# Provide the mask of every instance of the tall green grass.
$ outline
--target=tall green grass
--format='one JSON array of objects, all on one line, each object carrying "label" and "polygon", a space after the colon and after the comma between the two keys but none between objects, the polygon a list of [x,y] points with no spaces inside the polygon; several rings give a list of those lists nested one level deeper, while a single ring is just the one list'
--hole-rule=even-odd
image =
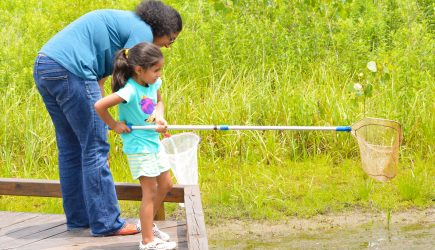
[{"label": "tall green grass", "polygon": [[[434,4],[430,1],[387,0],[383,1],[252,1],[175,1],[166,1],[180,11],[184,22],[184,30],[170,49],[164,49],[165,59],[163,94],[167,119],[172,124],[306,125],[324,126],[335,125],[349,125],[367,116],[397,120],[404,126],[404,138],[398,175],[392,182],[385,184],[369,180],[360,169],[359,154],[356,143],[350,135],[328,132],[260,132],[256,131],[198,132],[202,138],[199,152],[200,182],[204,206],[210,223],[222,218],[282,219],[290,215],[306,216],[355,208],[390,210],[433,206],[434,194],[434,94],[435,44]],[[2,0],[0,4],[0,18],[2,34],[0,38],[0,122],[0,177],[11,177],[57,179],[57,154],[52,123],[32,80],[33,61],[40,47],[54,34],[79,16],[91,10],[102,8],[133,9],[138,1],[114,1]],[[4,196],[0,198],[0,209],[61,212],[60,201],[53,201],[46,206],[43,198],[12,199]],[[131,182],[119,136],[111,133],[111,167],[116,181]],[[133,215],[137,209],[135,203],[122,202],[123,210]],[[376,62],[377,72],[370,71],[367,67],[369,61]],[[361,84],[365,91],[359,94],[353,87],[355,83]]]}]

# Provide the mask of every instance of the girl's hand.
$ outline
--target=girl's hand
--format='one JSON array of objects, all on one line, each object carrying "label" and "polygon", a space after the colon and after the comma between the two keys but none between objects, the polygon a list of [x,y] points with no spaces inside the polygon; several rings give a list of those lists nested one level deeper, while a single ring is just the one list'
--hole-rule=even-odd
[{"label": "girl's hand", "polygon": [[166,120],[162,117],[156,117],[156,125],[158,125],[156,131],[160,133],[166,133],[167,131],[167,130],[166,126],[168,125]]},{"label": "girl's hand", "polygon": [[114,131],[119,134],[126,133],[132,132],[131,131],[131,129],[124,123],[126,122],[120,122],[118,121],[110,128]]}]

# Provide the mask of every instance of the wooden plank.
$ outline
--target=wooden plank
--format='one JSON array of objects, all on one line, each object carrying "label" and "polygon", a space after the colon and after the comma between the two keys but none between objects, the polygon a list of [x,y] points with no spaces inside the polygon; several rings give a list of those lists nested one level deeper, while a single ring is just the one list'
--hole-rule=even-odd
[{"label": "wooden plank", "polygon": [[[19,212],[17,213],[10,214],[8,213],[7,215],[7,219],[0,220],[0,231],[4,228],[11,226],[15,224],[20,223],[27,220],[38,216],[34,214],[28,214]],[[2,217],[2,213],[4,212],[0,212],[0,217]]]},{"label": "wooden plank", "polygon": [[9,248],[14,248],[23,246],[39,241],[43,239],[48,238],[61,233],[66,232],[66,228],[64,216],[56,215],[45,215],[38,219],[30,220],[19,228],[15,228],[10,231],[6,232],[0,238],[0,246],[6,246]]},{"label": "wooden plank", "polygon": [[6,178],[0,178],[0,195],[7,195],[30,196],[53,197],[62,197],[60,189],[60,185],[58,181],[46,180],[28,179]]},{"label": "wooden plank", "polygon": [[[62,197],[59,180],[30,179],[8,178],[0,178],[0,195],[32,196],[47,197]],[[127,183],[120,183],[115,183],[117,194],[119,200],[130,200],[141,201],[141,189],[139,184]],[[164,200],[164,202],[184,202],[184,187],[181,185],[174,185],[171,191],[167,195]]]},{"label": "wooden plank", "polygon": [[[30,246],[34,249],[48,249],[54,246],[61,249],[128,249],[137,250],[141,235],[122,236],[100,237],[91,237],[87,231],[83,232],[66,232],[53,237],[44,239],[40,241],[32,243]],[[186,233],[186,228],[185,223],[181,223],[173,221],[165,221],[163,226],[159,221],[157,224],[159,228],[163,230],[171,236],[171,240],[177,242],[177,249],[188,249],[186,239],[186,235],[180,235],[178,232],[178,228],[184,228],[184,233]]]},{"label": "wooden plank", "polygon": [[[163,202],[173,202],[180,203],[184,202],[186,211],[186,231],[187,239],[185,243],[191,249],[208,249],[208,243],[203,212],[202,208],[199,185],[174,185],[172,189],[165,198]],[[0,178],[0,195],[34,196],[49,197],[61,197],[61,194],[59,181],[51,180],[24,179],[6,178]],[[140,185],[129,183],[115,183],[119,200],[141,200],[141,190]],[[46,235],[53,231],[54,235],[59,234],[63,234],[62,230],[56,229],[57,226],[50,229],[46,229],[38,233],[32,233],[39,236],[38,241],[42,241],[46,238],[54,237],[52,235]],[[13,222],[7,222],[6,226],[20,222],[20,220]],[[28,239],[26,244],[30,244],[32,240]],[[163,210],[159,212],[161,216]],[[178,232],[181,227],[177,227]],[[92,244],[98,244],[94,242]],[[180,232],[182,233],[182,228]]]},{"label": "wooden plank", "polygon": [[193,185],[191,186],[185,186],[185,194],[184,201],[186,213],[187,237],[189,249],[202,250],[208,249],[208,242],[205,225],[204,216],[202,208],[200,193],[198,185]]},{"label": "wooden plank", "polygon": [[[4,237],[0,237],[0,249],[17,248],[21,250],[32,249],[116,249],[136,249],[141,238],[140,234],[128,236],[94,237],[90,236],[89,229],[74,231],[66,231],[65,220],[64,215],[60,214],[53,215],[43,214],[34,214],[36,218],[23,223],[20,226],[8,227],[4,233]],[[186,234],[187,230],[185,222],[169,221],[155,222],[160,229],[167,233],[171,236],[171,240],[177,242],[177,249],[188,249]],[[23,213],[5,212],[0,212],[0,221],[5,220],[16,215],[23,215]],[[64,224],[57,227],[52,223],[58,220]],[[126,220],[132,224],[138,220],[131,218]]]},{"label": "wooden plank", "polygon": [[[117,195],[119,200],[135,200],[140,201],[142,197],[141,192],[141,188],[139,184],[127,183],[115,183],[115,186],[117,191]],[[168,192],[168,193],[164,199],[164,202],[183,202],[184,200],[184,189],[183,185],[173,185],[172,191]],[[0,182],[1,184],[1,180],[0,178]]]}]

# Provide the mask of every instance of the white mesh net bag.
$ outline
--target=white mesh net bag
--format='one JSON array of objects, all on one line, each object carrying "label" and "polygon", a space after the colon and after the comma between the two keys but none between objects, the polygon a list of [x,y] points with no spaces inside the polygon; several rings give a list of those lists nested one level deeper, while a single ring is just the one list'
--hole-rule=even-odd
[{"label": "white mesh net bag", "polygon": [[402,126],[397,122],[389,120],[374,118],[364,118],[364,119],[352,125],[352,135],[357,139],[361,156],[362,168],[366,174],[379,181],[385,182],[395,177],[397,173],[397,168],[399,156],[400,146],[403,137]]},{"label": "white mesh net bag", "polygon": [[173,173],[176,179],[178,184],[191,185],[198,185],[198,166],[197,153],[198,145],[200,141],[200,137],[194,133],[179,133],[181,134],[176,134],[162,140],[162,144],[165,151],[167,155]]}]

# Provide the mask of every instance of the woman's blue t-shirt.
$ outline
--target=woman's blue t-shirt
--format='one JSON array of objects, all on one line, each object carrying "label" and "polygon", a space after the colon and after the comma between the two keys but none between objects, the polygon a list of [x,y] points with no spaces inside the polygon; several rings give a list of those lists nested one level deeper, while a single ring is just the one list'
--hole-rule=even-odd
[{"label": "woman's blue t-shirt", "polygon": [[106,10],[95,10],[82,16],[67,26],[48,41],[39,52],[48,56],[76,75],[85,79],[98,80],[112,74],[114,57],[117,51],[123,48],[130,48],[141,42],[153,42],[153,35],[150,26],[140,19],[134,12],[121,10]]}]

